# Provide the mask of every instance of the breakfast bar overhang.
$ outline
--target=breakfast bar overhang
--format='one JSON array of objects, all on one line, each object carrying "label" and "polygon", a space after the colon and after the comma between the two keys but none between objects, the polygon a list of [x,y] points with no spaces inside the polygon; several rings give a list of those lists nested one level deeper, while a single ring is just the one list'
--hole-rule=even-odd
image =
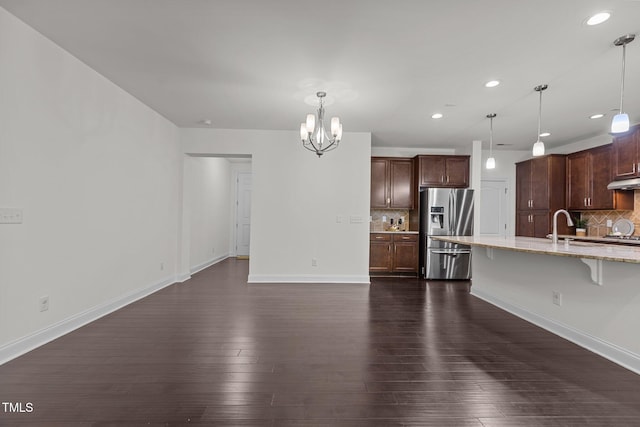
[{"label": "breakfast bar overhang", "polygon": [[471,294],[613,361],[635,372],[640,374],[640,247],[577,241],[553,243],[547,239],[521,237],[441,236],[438,239],[472,246],[472,279]]}]

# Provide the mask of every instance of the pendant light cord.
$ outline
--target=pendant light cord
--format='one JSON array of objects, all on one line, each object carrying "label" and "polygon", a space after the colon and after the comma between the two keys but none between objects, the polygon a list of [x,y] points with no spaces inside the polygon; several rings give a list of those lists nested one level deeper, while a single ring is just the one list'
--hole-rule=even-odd
[{"label": "pendant light cord", "polygon": [[492,151],[493,133],[493,127],[492,125],[493,121],[493,117],[490,117],[490,156],[488,157],[493,157],[492,155]]},{"label": "pendant light cord", "polygon": [[625,70],[626,45],[627,43],[622,44],[623,50],[622,66],[621,83],[621,88],[620,105],[620,109],[619,113],[623,115],[623,104],[624,92]]},{"label": "pendant light cord", "polygon": [[541,125],[541,121],[542,101],[542,89],[540,89],[539,92],[539,107],[538,124],[537,141],[540,141]]}]

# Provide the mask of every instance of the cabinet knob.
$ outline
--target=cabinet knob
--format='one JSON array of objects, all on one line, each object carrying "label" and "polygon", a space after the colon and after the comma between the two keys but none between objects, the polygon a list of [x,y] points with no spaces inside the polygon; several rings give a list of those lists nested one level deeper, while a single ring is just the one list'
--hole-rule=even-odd
[{"label": "cabinet knob", "polygon": [[588,206],[587,202],[587,198],[585,196],[583,203],[584,206]]}]

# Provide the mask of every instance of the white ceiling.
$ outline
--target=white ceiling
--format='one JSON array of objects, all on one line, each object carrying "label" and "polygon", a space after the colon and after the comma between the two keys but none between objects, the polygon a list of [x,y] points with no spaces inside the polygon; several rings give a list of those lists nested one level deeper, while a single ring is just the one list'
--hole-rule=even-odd
[{"label": "white ceiling", "polygon": [[[474,139],[488,140],[489,124],[486,114],[497,113],[494,123],[494,144],[508,144],[507,149],[528,149],[536,139],[538,95],[532,88],[544,82],[550,86],[543,94],[542,128],[553,134],[544,139],[549,148],[607,133],[610,121],[619,105],[622,48],[613,46],[613,40],[626,33],[638,33],[638,39],[627,47],[625,107],[633,123],[640,123],[640,0],[631,0],[323,0],[0,0],[0,5],[179,126],[204,127],[203,120],[210,119],[214,128],[297,130],[305,115],[315,109],[303,101],[318,90],[326,90],[333,101],[326,114],[341,117],[345,131],[371,131],[374,146],[453,148],[467,146]],[[592,13],[602,10],[612,11],[612,18],[600,26],[588,27],[583,23]],[[484,88],[484,82],[497,78],[503,83],[495,89]],[[607,114],[602,120],[589,120],[589,115],[599,112]],[[445,113],[443,120],[430,119],[433,112]]]}]

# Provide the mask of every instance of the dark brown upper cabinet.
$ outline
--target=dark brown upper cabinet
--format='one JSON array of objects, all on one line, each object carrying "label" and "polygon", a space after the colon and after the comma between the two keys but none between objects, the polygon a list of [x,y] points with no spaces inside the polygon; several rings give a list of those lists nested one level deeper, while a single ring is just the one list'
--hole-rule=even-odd
[{"label": "dark brown upper cabinet", "polygon": [[633,191],[618,191],[608,190],[607,185],[612,181],[613,145],[609,144],[602,146],[569,154],[567,158],[567,205],[569,210],[590,210],[633,209]]},{"label": "dark brown upper cabinet", "polygon": [[414,173],[412,159],[406,158],[389,158],[373,157],[371,160],[371,208],[394,209],[398,208],[409,209],[414,209],[414,200],[415,186],[413,180]]},{"label": "dark brown upper cabinet", "polygon": [[420,187],[444,187],[467,188],[469,185],[469,174],[470,156],[454,155],[422,155],[418,157],[418,163],[419,175],[418,179]]}]

